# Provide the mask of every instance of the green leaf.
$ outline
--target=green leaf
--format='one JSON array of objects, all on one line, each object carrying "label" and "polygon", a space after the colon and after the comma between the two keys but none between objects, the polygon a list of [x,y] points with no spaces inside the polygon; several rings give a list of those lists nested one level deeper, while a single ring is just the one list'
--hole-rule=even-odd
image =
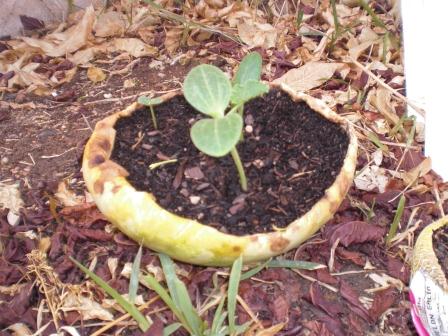
[{"label": "green leaf", "polygon": [[229,281],[227,303],[228,316],[229,326],[229,330],[230,334],[235,333],[235,320],[236,304],[239,284],[240,280],[243,261],[242,260],[242,256],[234,261],[230,274]]},{"label": "green leaf", "polygon": [[175,272],[175,266],[173,261],[166,255],[160,252],[159,257],[164,274],[167,286],[171,297],[177,309],[181,311],[180,302],[178,295],[177,288],[176,280],[178,280],[177,276]]},{"label": "green leaf", "polygon": [[277,260],[272,260],[268,262],[267,267],[270,268],[292,268],[297,269],[314,270],[327,267],[324,265],[312,262],[300,261],[296,260],[276,259]]},{"label": "green leaf", "polygon": [[212,65],[202,64],[192,69],[186,77],[185,79],[183,88],[185,97],[189,104],[199,111],[214,118],[219,118],[224,116],[224,112],[228,105],[230,100],[231,90],[231,85],[230,81],[220,69]]},{"label": "green leaf", "polygon": [[263,83],[256,81],[251,80],[241,84],[235,84],[232,88],[231,103],[234,105],[238,105],[243,104],[250,100],[263,94],[269,92],[269,86]]},{"label": "green leaf", "polygon": [[268,259],[268,260],[249,270],[241,275],[241,279],[240,280],[242,281],[250,278],[265,268],[271,260],[272,259]]},{"label": "green leaf", "polygon": [[406,200],[405,196],[403,194],[400,198],[394,218],[389,230],[386,240],[386,245],[389,246],[392,240],[395,236],[400,222],[402,217]]},{"label": "green leaf", "polygon": [[184,317],[180,310],[179,310],[167,291],[164,289],[152,275],[149,274],[144,277],[145,280],[148,284],[160,297],[164,302],[170,309],[181,323],[187,331],[191,333],[191,330]]},{"label": "green leaf", "polygon": [[252,52],[243,58],[235,75],[233,82],[235,84],[243,84],[249,81],[259,81],[261,77],[262,65],[262,59],[261,55],[257,52]]},{"label": "green leaf", "polygon": [[179,329],[182,325],[181,323],[173,323],[163,329],[163,336],[169,336]]},{"label": "green leaf", "polygon": [[180,308],[187,322],[191,328],[195,335],[200,336],[203,334],[203,327],[204,323],[201,320],[191,301],[186,287],[184,283],[178,279],[176,279],[176,289],[179,300]]},{"label": "green leaf", "polygon": [[243,125],[242,117],[236,113],[228,113],[224,118],[210,119],[203,119],[196,122],[191,129],[190,135],[195,146],[201,151],[208,155],[215,157],[221,157],[229,153],[239,141]]},{"label": "green leaf", "polygon": [[140,329],[144,332],[150,327],[150,323],[143,314],[139,311],[135,305],[129,302],[121,295],[114,289],[98,276],[80,263],[76,260],[70,256],[70,260],[85,273],[99,286],[108,294],[114,299],[115,299],[120,306],[136,320],[138,324]]},{"label": "green leaf", "polygon": [[211,328],[209,334],[209,335],[213,336],[219,334],[219,332],[222,328],[225,319],[228,313],[224,312],[223,311],[223,307],[225,302],[225,298],[223,297],[222,297],[218,306],[215,312]]},{"label": "green leaf", "polygon": [[150,98],[145,96],[140,96],[137,101],[138,103],[147,106],[151,106],[158,105],[164,102],[163,101],[160,97],[153,98]]},{"label": "green leaf", "polygon": [[139,282],[139,278],[140,266],[142,254],[142,246],[140,246],[140,247],[135,258],[132,266],[132,270],[130,276],[129,289],[128,293],[129,301],[134,304],[137,293]]}]

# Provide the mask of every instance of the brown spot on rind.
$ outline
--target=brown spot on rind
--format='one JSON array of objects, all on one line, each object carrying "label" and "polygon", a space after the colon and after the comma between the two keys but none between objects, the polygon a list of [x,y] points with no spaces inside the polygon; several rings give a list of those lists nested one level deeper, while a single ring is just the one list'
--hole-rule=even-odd
[{"label": "brown spot on rind", "polygon": [[270,247],[271,251],[276,252],[276,253],[284,251],[284,250],[288,245],[290,242],[290,241],[282,237],[275,237],[277,238],[272,238],[270,241]]},{"label": "brown spot on rind", "polygon": [[233,246],[233,248],[232,248],[234,252],[239,253],[242,251],[242,250],[240,246]]},{"label": "brown spot on rind", "polygon": [[105,162],[105,159],[103,155],[99,154],[97,154],[89,160],[89,168],[93,168]]},{"label": "brown spot on rind", "polygon": [[110,141],[107,139],[102,139],[97,142],[99,147],[105,152],[107,153],[110,152],[110,151],[112,147]]},{"label": "brown spot on rind", "polygon": [[104,182],[102,180],[98,180],[94,182],[93,189],[96,194],[102,194],[104,190]]}]

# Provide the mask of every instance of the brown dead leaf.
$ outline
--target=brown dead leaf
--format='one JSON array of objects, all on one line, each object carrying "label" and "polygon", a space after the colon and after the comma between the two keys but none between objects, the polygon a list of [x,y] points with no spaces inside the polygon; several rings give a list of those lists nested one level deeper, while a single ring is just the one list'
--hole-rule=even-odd
[{"label": "brown dead leaf", "polygon": [[283,83],[287,85],[296,91],[306,91],[321,85],[331,78],[336,70],[342,69],[345,65],[341,63],[309,62],[299,68],[290,70],[285,74],[281,77],[275,80],[274,83]]},{"label": "brown dead leaf", "polygon": [[285,325],[285,323],[280,323],[275,325],[274,325],[266,329],[260,330],[256,332],[255,336],[274,336],[278,334],[284,327]]},{"label": "brown dead leaf", "polygon": [[353,221],[339,224],[332,232],[329,238],[330,245],[333,245],[336,240],[339,239],[339,243],[344,246],[347,247],[352,244],[357,243],[362,243],[368,241],[375,241],[379,240],[384,237],[385,232],[385,228],[369,224],[365,222],[361,221]]},{"label": "brown dead leaf", "polygon": [[397,297],[397,291],[393,288],[388,288],[384,290],[375,293],[373,302],[372,306],[369,310],[369,314],[373,321],[375,321],[388,309],[393,305]]},{"label": "brown dead leaf", "polygon": [[242,41],[252,48],[255,47],[261,47],[267,49],[275,47],[277,38],[277,30],[271,25],[267,23],[263,23],[253,22],[250,20],[246,20],[246,21],[237,25],[239,35]]},{"label": "brown dead leaf", "polygon": [[20,208],[22,208],[24,204],[23,200],[21,198],[18,184],[8,184],[0,183],[0,208],[8,209],[14,213],[18,215]]},{"label": "brown dead leaf", "polygon": [[165,48],[169,54],[172,54],[179,48],[181,40],[183,28],[174,27],[166,32],[166,35],[164,43]]},{"label": "brown dead leaf", "polygon": [[384,88],[380,87],[374,93],[369,96],[369,101],[386,119],[389,122],[394,126],[399,122],[399,118],[392,103],[392,93]]},{"label": "brown dead leaf", "polygon": [[126,19],[125,15],[119,12],[115,11],[109,11],[104,13],[103,13],[98,17],[96,22],[93,28],[95,32],[95,36],[102,37],[120,36],[124,33],[126,26]]},{"label": "brown dead leaf", "polygon": [[79,205],[85,201],[85,197],[76,195],[73,191],[68,188],[66,181],[61,181],[58,185],[57,191],[54,196],[63,206],[74,206]]},{"label": "brown dead leaf", "polygon": [[104,308],[98,303],[86,297],[80,295],[76,295],[70,292],[64,299],[63,303],[62,310],[66,312],[69,311],[75,311],[79,312],[84,320],[99,319],[105,321],[110,321],[114,318],[112,313],[108,309]]},{"label": "brown dead leaf", "polygon": [[108,51],[124,51],[137,58],[147,56],[155,56],[158,52],[157,48],[151,46],[146,44],[142,40],[135,38],[119,38],[112,41],[108,48]]},{"label": "brown dead leaf", "polygon": [[431,158],[427,157],[417,166],[408,172],[404,173],[402,177],[403,177],[403,181],[407,184],[410,184],[416,181],[418,178],[423,176],[430,172],[432,165]]},{"label": "brown dead leaf", "polygon": [[22,37],[22,40],[30,46],[39,48],[47,55],[53,57],[64,56],[80,49],[85,46],[90,38],[95,18],[95,12],[93,6],[91,6],[86,8],[83,18],[78,24],[68,29],[62,33],[54,33],[49,35],[43,39],[39,39],[26,37]]},{"label": "brown dead leaf", "polygon": [[93,83],[97,83],[102,81],[106,79],[106,75],[102,69],[97,67],[89,67],[87,71],[87,76]]}]

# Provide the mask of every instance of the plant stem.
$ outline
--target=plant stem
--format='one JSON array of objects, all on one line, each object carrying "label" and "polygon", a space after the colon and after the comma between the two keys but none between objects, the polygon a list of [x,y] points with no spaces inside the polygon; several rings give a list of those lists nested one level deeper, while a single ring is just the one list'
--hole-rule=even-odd
[{"label": "plant stem", "polygon": [[149,105],[152,119],[153,125],[156,130],[158,129],[157,121],[156,118],[153,106],[151,105]]},{"label": "plant stem", "polygon": [[230,152],[233,159],[235,163],[237,170],[239,174],[240,182],[241,187],[243,191],[247,191],[247,180],[242,163],[239,155],[236,149],[236,147],[234,147]]},{"label": "plant stem", "polygon": [[241,104],[238,108],[238,112],[241,116],[242,118],[244,114],[244,104]]}]

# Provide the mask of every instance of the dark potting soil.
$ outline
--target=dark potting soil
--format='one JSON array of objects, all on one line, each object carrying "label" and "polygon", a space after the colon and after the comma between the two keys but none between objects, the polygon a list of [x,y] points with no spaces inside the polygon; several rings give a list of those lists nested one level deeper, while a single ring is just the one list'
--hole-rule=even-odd
[{"label": "dark potting soil", "polygon": [[[249,188],[246,193],[241,190],[237,171],[230,155],[218,159],[206,156],[197,150],[190,140],[189,132],[192,124],[205,116],[193,109],[181,95],[155,108],[160,130],[154,130],[148,109],[135,111],[131,116],[118,120],[115,126],[117,132],[115,144],[111,159],[123,166],[130,174],[128,180],[137,190],[151,192],[161,206],[174,213],[214,227],[221,231],[239,235],[266,232],[285,227],[291,222],[305,213],[323,196],[326,189],[333,183],[341,168],[349,142],[348,135],[340,126],[327,120],[312,110],[305,103],[295,104],[288,95],[272,89],[268,94],[245,105],[245,129],[244,140],[237,148],[245,167]],[[168,163],[152,170],[148,169],[150,164],[174,158],[178,161],[174,163]]]},{"label": "dark potting soil", "polygon": [[436,255],[439,263],[441,266],[446,278],[448,279],[448,225],[445,225],[435,231],[432,238],[433,246]]}]

